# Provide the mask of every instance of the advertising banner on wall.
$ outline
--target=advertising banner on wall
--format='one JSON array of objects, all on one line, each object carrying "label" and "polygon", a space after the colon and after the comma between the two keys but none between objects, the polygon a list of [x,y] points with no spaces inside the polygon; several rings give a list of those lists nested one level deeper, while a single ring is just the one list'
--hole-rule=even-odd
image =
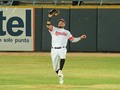
[{"label": "advertising banner on wall", "polygon": [[34,49],[34,32],[33,28],[34,30],[33,24],[34,26],[33,17],[33,8],[1,8],[0,11],[0,51],[33,51]]}]

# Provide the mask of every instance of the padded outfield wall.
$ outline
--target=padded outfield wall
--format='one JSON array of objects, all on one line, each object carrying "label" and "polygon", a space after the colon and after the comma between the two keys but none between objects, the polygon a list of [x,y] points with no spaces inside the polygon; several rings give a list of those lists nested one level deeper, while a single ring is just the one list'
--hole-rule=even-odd
[{"label": "padded outfield wall", "polygon": [[51,47],[51,37],[46,27],[47,15],[48,11],[51,9],[56,8],[60,10],[60,14],[56,17],[53,17],[51,21],[53,25],[57,26],[57,21],[60,17],[65,19],[67,24],[65,28],[71,32],[75,37],[85,34],[87,35],[87,39],[77,43],[72,44],[74,43],[69,42],[67,47],[69,52],[75,52],[73,51],[81,52],[79,51],[86,52],[99,52],[104,51],[109,52],[116,51],[120,51],[120,41],[119,43],[120,37],[120,6],[16,6],[7,7],[3,6],[5,7],[1,7],[0,12],[0,51],[46,51],[50,51]]}]

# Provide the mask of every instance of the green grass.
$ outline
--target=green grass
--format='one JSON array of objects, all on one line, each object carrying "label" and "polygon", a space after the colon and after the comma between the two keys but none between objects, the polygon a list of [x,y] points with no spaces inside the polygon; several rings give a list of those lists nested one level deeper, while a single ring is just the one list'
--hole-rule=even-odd
[{"label": "green grass", "polygon": [[51,59],[49,55],[44,56],[40,55],[23,55],[25,54],[21,55],[17,54],[19,55],[0,55],[0,90],[120,90],[120,57],[116,57],[108,56],[110,57],[100,56],[101,57],[93,56],[76,56],[68,55],[66,61],[65,66],[63,70],[65,78],[65,82],[63,85],[59,85],[58,78],[57,74],[53,71],[51,61]]}]

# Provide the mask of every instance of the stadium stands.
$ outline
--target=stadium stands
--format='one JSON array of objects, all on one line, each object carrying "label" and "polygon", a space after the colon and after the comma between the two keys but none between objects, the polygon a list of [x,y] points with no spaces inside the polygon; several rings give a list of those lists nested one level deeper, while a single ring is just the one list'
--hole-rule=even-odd
[{"label": "stadium stands", "polygon": [[[23,5],[28,4],[37,5],[40,4],[38,5],[46,4],[50,4],[48,5],[52,4],[56,4],[55,5],[57,4],[62,5],[68,4],[69,5],[73,5],[74,2],[79,2],[75,5],[82,5],[80,4],[84,5],[82,4],[87,5],[120,5],[120,0],[0,0],[2,5],[18,5],[19,3],[14,3],[16,2],[20,2],[21,4],[25,4]],[[3,3],[6,2],[8,3]]]}]

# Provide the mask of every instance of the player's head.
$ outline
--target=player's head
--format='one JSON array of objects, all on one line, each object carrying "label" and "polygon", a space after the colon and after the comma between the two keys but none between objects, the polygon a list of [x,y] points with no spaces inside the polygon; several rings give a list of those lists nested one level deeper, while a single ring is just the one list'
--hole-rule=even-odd
[{"label": "player's head", "polygon": [[65,20],[63,19],[59,19],[58,22],[58,27],[60,28],[64,28],[66,24]]}]

